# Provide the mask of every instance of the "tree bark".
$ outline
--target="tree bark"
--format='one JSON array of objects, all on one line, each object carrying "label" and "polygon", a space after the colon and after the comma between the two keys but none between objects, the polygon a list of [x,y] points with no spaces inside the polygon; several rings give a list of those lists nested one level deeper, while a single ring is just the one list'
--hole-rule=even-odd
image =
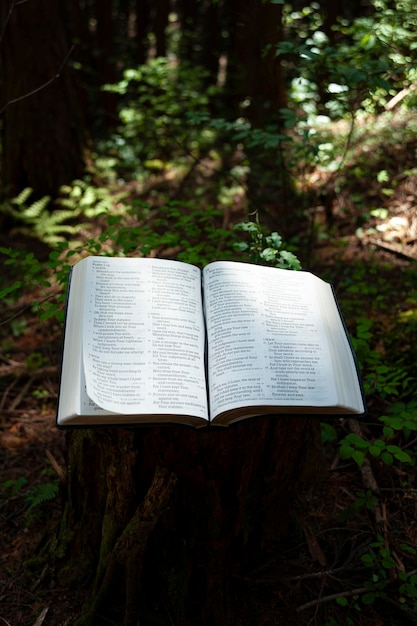
[{"label": "tree bark", "polygon": [[0,109],[2,113],[2,186],[4,195],[15,194],[28,186],[33,188],[36,196],[56,193],[60,186],[82,175],[84,168],[84,152],[86,141],[83,118],[78,100],[74,74],[69,69],[72,47],[71,40],[67,27],[66,3],[47,0],[24,2],[0,2],[0,16],[2,39],[0,46],[0,65],[2,81]]},{"label": "tree bark", "polygon": [[97,2],[96,7],[97,31],[97,50],[98,90],[102,110],[101,115],[104,124],[106,128],[115,127],[118,121],[117,110],[117,95],[110,92],[101,90],[102,85],[107,84],[114,84],[117,79],[115,35],[115,30],[112,9],[112,3]]},{"label": "tree bark", "polygon": [[284,235],[288,234],[290,221],[289,216],[294,204],[294,188],[286,167],[285,150],[275,138],[283,135],[283,122],[280,111],[286,107],[286,89],[280,57],[276,57],[276,47],[282,37],[282,5],[256,0],[231,0],[227,5],[228,15],[229,47],[226,86],[226,104],[235,120],[238,115],[248,119],[251,127],[244,141],[245,153],[250,166],[247,182],[250,214],[259,214],[262,223],[272,230],[278,229]]},{"label": "tree bark", "polygon": [[136,14],[136,18],[135,22],[136,26],[136,65],[142,65],[147,61],[149,42],[146,40],[151,29],[151,8],[148,0],[136,0],[135,4]]},{"label": "tree bark", "polygon": [[280,60],[275,54],[275,46],[281,41],[282,33],[282,5],[259,2],[259,0],[246,0],[242,3],[238,0],[232,0],[228,6],[229,39],[228,68],[226,90],[233,95],[235,106],[239,106],[245,99],[248,103],[244,112],[257,127],[264,127],[271,121],[276,121],[279,109],[286,106],[286,93]]},{"label": "tree bark", "polygon": [[61,557],[57,564],[61,583],[88,584],[88,598],[76,626],[100,626],[109,623],[129,625],[175,624],[179,626],[223,626],[238,623],[241,601],[236,580],[278,551],[284,540],[288,541],[297,494],[302,484],[315,478],[322,463],[319,420],[300,417],[263,417],[241,422],[227,429],[212,427],[201,430],[172,425],[127,429],[75,431],[68,434],[68,484],[65,510],[53,549]]},{"label": "tree bark", "polygon": [[156,54],[157,57],[165,57],[167,53],[167,35],[166,31],[168,26],[169,20],[170,0],[158,0],[154,9],[154,27]]}]

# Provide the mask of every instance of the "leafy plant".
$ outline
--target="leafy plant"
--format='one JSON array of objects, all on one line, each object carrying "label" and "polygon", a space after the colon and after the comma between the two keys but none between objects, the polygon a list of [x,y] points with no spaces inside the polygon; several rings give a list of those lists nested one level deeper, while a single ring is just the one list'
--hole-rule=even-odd
[{"label": "leafy plant", "polygon": [[1,491],[2,497],[14,497],[23,487],[27,485],[27,479],[23,477],[19,477],[18,479],[5,481],[1,486]]},{"label": "leafy plant", "polygon": [[271,265],[275,267],[285,269],[300,270],[302,265],[293,252],[282,248],[283,244],[282,237],[276,232],[267,234],[261,226],[256,222],[243,222],[235,226],[235,230],[241,231],[247,234],[249,241],[245,242],[236,242],[234,245],[235,250],[247,254],[252,262],[263,265]]},{"label": "leafy plant", "polygon": [[[361,317],[357,319],[356,333],[351,336],[352,344],[360,364],[361,369],[364,374],[364,384],[365,392],[369,395],[377,393],[384,397],[397,396],[405,392],[408,388],[412,379],[407,368],[402,365],[401,360],[394,362],[390,362],[382,352],[374,348],[372,343],[376,343],[373,329],[375,325],[375,320]],[[364,286],[369,296],[370,287]]]},{"label": "leafy plant", "polygon": [[[302,106],[308,115],[317,114],[319,102],[320,113],[340,117],[362,108],[370,112],[384,105],[390,97],[393,89],[402,89],[405,76],[412,84],[417,67],[412,61],[412,52],[416,45],[416,12],[410,0],[398,0],[392,4],[386,0],[373,0],[374,11],[365,16],[356,17],[353,21],[342,20],[332,28],[340,36],[330,41],[324,25],[325,16],[316,2],[295,11],[292,5],[287,5],[284,14],[287,38],[276,46],[276,55],[298,70],[293,79],[293,87],[298,104]],[[300,94],[299,84],[304,84],[304,94]]]},{"label": "leafy plant", "polygon": [[169,58],[158,57],[139,67],[125,70],[121,81],[114,85],[105,85],[105,90],[121,95],[124,99],[124,104],[120,110],[121,126],[113,147],[120,161],[130,168],[153,166],[157,160],[163,166],[167,159],[187,155],[204,145],[204,136],[197,113],[206,113],[210,100],[215,90],[211,88],[201,88],[205,73],[201,68],[188,65],[183,62],[177,65],[172,63]]},{"label": "leafy plant", "polygon": [[76,216],[81,215],[89,219],[98,217],[103,214],[107,214],[111,211],[114,211],[114,204],[122,199],[121,193],[116,194],[111,192],[110,188],[93,185],[85,180],[75,180],[72,184],[61,187],[60,192],[60,196],[57,202],[61,206],[71,211],[71,216]]},{"label": "leafy plant", "polygon": [[28,492],[25,497],[25,501],[28,505],[27,514],[33,509],[41,504],[55,499],[58,494],[59,490],[59,486],[58,482],[46,482],[38,485],[34,485]]},{"label": "leafy plant", "polygon": [[352,459],[361,467],[367,454],[373,458],[380,458],[383,463],[387,465],[392,465],[395,460],[404,463],[414,464],[415,460],[412,456],[397,445],[390,443],[384,439],[374,439],[370,441],[362,438],[354,433],[350,433],[340,441],[340,448],[339,452],[341,459]]},{"label": "leafy plant", "polygon": [[60,241],[64,241],[65,236],[76,234],[80,229],[81,225],[69,225],[69,222],[73,220],[78,214],[72,210],[51,210],[50,204],[52,199],[48,196],[44,197],[31,203],[28,201],[33,191],[32,189],[28,188],[23,191],[6,205],[4,210],[22,224],[15,227],[13,231],[28,237],[35,237],[49,245],[53,245]]},{"label": "leafy plant", "polygon": [[[21,495],[25,504],[25,514],[27,523],[31,522],[34,514],[34,510],[44,503],[53,500],[57,497],[59,490],[59,484],[57,480],[49,480],[46,482],[29,486],[26,477],[19,477],[19,478],[5,481],[1,486],[1,496],[4,498],[13,498]],[[49,476],[50,470],[46,469],[41,473],[45,476]]]}]

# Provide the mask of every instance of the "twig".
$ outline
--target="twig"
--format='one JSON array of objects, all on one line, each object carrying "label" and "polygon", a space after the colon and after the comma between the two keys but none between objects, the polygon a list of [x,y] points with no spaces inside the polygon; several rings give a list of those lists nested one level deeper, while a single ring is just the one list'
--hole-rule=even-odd
[{"label": "twig", "polygon": [[[9,323],[23,314],[27,311],[30,310],[33,305],[32,303],[27,305],[22,308],[20,306],[19,310],[8,318],[0,321],[0,326],[4,325]],[[41,299],[41,300],[37,301],[37,304],[41,304],[45,302],[49,301],[56,297],[60,292],[57,290]],[[10,311],[10,306],[9,309]]]},{"label": "twig", "polygon": [[331,569],[317,571],[299,575],[295,576],[287,577],[283,579],[287,582],[296,581],[301,581],[306,579],[317,578],[324,578],[322,577],[332,578],[338,573],[346,570],[346,566],[344,565],[339,567]]},{"label": "twig", "polygon": [[12,0],[12,1],[10,5],[9,10],[4,23],[2,30],[0,34],[0,45],[1,43],[8,23],[10,19],[13,12],[14,8],[17,4],[15,0]]},{"label": "twig", "polygon": [[263,577],[245,576],[237,576],[238,579],[254,584],[267,584],[285,582],[299,582],[310,579],[330,578],[340,580],[334,575],[347,569],[345,565],[332,569],[328,569],[291,576],[267,576]]},{"label": "twig", "polygon": [[364,587],[354,589],[347,591],[336,593],[321,597],[317,599],[308,602],[296,608],[296,612],[300,612],[309,608],[314,607],[320,604],[329,602],[337,599],[341,597],[350,597],[368,592],[370,588]]},{"label": "twig", "polygon": [[0,410],[1,412],[4,408],[6,404],[7,399],[11,390],[16,386],[19,381],[21,376],[20,375],[20,374],[16,376],[16,377],[10,384],[6,389],[0,401]]},{"label": "twig", "polygon": [[65,485],[67,481],[67,477],[65,472],[59,464],[51,452],[47,449],[46,450],[46,455],[51,464],[52,467],[58,476],[60,481],[62,485]]},{"label": "twig", "polygon": [[[360,595],[366,593],[370,591],[370,587],[362,587],[337,593],[329,594],[329,595],[320,597],[303,604],[296,608],[296,612],[300,612],[308,608],[314,607],[320,604],[329,602],[337,599],[341,597],[352,597],[356,595]],[[406,573],[407,578],[409,578],[415,574],[417,571],[416,569]],[[387,585],[393,584],[398,579],[393,579],[388,582]]]},{"label": "twig", "polygon": [[0,115],[2,115],[7,108],[11,105],[23,100],[34,95],[40,91],[44,89],[54,82],[55,80],[59,79],[63,68],[67,62],[74,48],[74,45],[72,45],[65,56],[56,74],[45,82],[36,88],[18,97],[8,101],[0,110]]},{"label": "twig", "polygon": [[416,261],[417,259],[416,257],[411,255],[404,251],[404,247],[399,245],[389,244],[380,240],[369,238],[369,243],[397,255],[398,256],[406,258],[406,259]]},{"label": "twig", "polygon": [[9,407],[11,411],[15,410],[20,403],[21,401],[26,395],[33,382],[33,378],[30,378],[23,387],[20,392],[15,398]]},{"label": "twig", "polygon": [[385,110],[389,111],[396,107],[396,105],[400,103],[404,98],[415,90],[417,86],[416,84],[413,84],[408,87],[401,90],[392,98],[391,98],[385,106]]},{"label": "twig", "polygon": [[42,626],[43,623],[49,610],[49,607],[47,607],[42,610],[42,611],[34,624],[34,626]]}]

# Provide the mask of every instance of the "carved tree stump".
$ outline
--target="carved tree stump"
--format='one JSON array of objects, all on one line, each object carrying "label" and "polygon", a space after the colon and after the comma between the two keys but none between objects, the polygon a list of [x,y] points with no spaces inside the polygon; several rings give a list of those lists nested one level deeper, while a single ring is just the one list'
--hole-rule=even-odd
[{"label": "carved tree stump", "polygon": [[297,492],[303,482],[314,477],[321,464],[320,428],[318,418],[285,417],[251,419],[228,428],[209,428],[201,430],[178,426],[156,426],[133,429],[105,429],[72,431],[67,434],[68,450],[68,481],[66,506],[57,536],[55,550],[61,556],[57,564],[62,581],[88,586],[88,599],[76,626],[114,624],[132,625],[173,624],[177,626],[214,625],[232,625],[239,603],[233,578],[260,562],[267,548],[278,545],[287,537]]}]

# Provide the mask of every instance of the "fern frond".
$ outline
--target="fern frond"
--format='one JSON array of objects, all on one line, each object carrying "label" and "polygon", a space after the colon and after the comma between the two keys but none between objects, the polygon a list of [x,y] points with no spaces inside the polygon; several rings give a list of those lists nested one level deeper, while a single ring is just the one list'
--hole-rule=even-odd
[{"label": "fern frond", "polygon": [[57,482],[50,482],[36,485],[30,490],[25,499],[29,506],[28,510],[30,510],[44,502],[53,500],[57,496],[59,491],[59,487]]},{"label": "fern frond", "polygon": [[44,197],[36,201],[19,213],[20,218],[26,220],[26,221],[33,220],[37,219],[45,210],[51,200],[51,196],[44,196]]},{"label": "fern frond", "polygon": [[32,188],[28,187],[28,188],[23,189],[18,196],[12,199],[12,203],[21,206],[25,204],[27,199],[28,199],[33,192]]}]

